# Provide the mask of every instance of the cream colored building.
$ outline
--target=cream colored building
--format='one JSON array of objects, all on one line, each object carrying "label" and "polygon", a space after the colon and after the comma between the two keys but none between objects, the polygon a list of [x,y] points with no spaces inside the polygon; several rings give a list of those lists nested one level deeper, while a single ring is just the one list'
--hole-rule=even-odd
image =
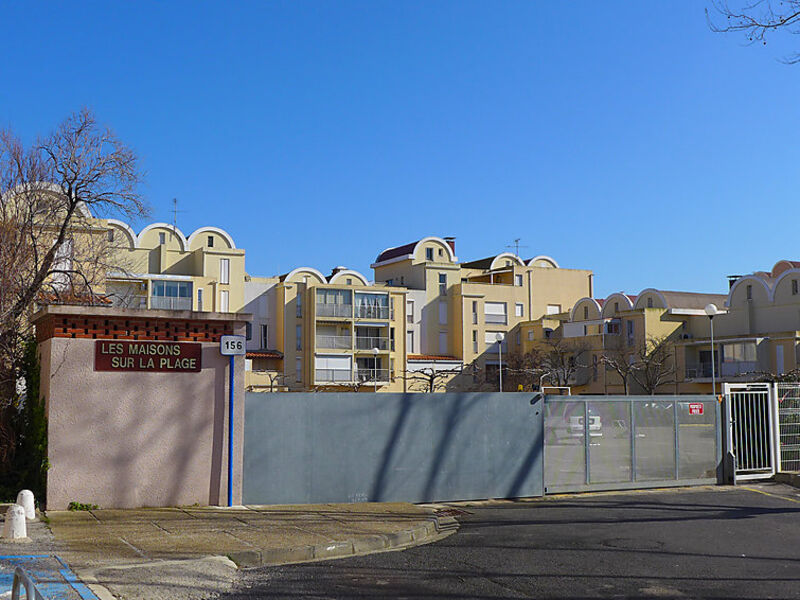
[{"label": "cream colored building", "polygon": [[107,228],[108,242],[114,250],[114,260],[106,278],[106,293],[114,305],[129,308],[207,311],[216,312],[240,312],[244,304],[245,250],[237,248],[232,237],[222,229],[215,227],[201,227],[187,237],[177,228],[165,223],[156,223],[149,225],[136,234],[131,227],[122,221],[110,219],[102,221]]}]

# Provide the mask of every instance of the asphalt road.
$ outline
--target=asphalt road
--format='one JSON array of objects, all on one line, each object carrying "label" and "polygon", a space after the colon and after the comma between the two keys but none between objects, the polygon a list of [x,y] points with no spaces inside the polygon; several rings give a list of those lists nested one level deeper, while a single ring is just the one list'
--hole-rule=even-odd
[{"label": "asphalt road", "polygon": [[461,531],[437,543],[401,551],[326,562],[246,570],[241,573],[234,592],[222,598],[240,600],[257,598],[318,599],[372,598],[499,599],[528,598],[800,598],[800,490],[775,484],[731,488],[711,487],[683,490],[573,496],[526,502],[461,506],[471,514],[459,516]]}]

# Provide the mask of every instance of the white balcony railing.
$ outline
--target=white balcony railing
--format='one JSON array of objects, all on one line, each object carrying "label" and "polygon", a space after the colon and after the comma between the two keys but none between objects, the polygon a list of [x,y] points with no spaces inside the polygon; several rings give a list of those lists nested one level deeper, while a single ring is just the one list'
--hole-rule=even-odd
[{"label": "white balcony railing", "polygon": [[315,381],[319,383],[349,382],[353,380],[353,374],[351,370],[347,369],[315,369]]},{"label": "white balcony railing", "polygon": [[389,350],[389,338],[383,337],[356,336],[356,349],[361,350],[370,350],[377,347],[380,350]]},{"label": "white balcony railing", "polygon": [[353,317],[353,304],[331,304],[317,303],[316,308],[316,315],[322,317]]},{"label": "white balcony railing", "polygon": [[390,310],[388,306],[355,306],[355,317],[358,318],[381,319],[389,320]]},{"label": "white balcony railing", "polygon": [[178,310],[192,310],[192,298],[177,297],[151,296],[150,301],[150,305],[151,309]]},{"label": "white balcony railing", "polygon": [[352,336],[326,335],[317,335],[316,337],[316,347],[326,349],[352,349]]},{"label": "white balcony railing", "polygon": [[358,368],[356,372],[356,380],[360,382],[389,382],[389,369],[380,369]]}]

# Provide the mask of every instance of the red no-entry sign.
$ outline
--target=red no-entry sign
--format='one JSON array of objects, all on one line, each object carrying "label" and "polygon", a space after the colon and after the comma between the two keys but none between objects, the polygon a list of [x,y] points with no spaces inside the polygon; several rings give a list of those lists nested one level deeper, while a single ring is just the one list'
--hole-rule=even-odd
[{"label": "red no-entry sign", "polygon": [[689,403],[689,407],[688,409],[690,415],[703,415],[704,407],[703,403]]}]

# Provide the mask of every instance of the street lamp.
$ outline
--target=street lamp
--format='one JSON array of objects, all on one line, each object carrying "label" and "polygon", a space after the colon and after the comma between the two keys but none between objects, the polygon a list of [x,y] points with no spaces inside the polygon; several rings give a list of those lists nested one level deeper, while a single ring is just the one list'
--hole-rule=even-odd
[{"label": "street lamp", "polygon": [[498,345],[499,367],[499,391],[501,392],[503,391],[502,376],[502,341],[504,338],[503,334],[498,332],[495,336]]},{"label": "street lamp", "polygon": [[716,396],[715,371],[714,341],[713,318],[720,312],[715,304],[711,303],[705,306],[704,311],[709,318],[710,326],[711,347],[712,379],[712,395]]},{"label": "street lamp", "polygon": [[379,349],[375,346],[372,351],[374,358],[373,362],[374,364],[373,370],[374,370],[373,382],[374,384],[374,392],[377,392],[377,364]]}]

